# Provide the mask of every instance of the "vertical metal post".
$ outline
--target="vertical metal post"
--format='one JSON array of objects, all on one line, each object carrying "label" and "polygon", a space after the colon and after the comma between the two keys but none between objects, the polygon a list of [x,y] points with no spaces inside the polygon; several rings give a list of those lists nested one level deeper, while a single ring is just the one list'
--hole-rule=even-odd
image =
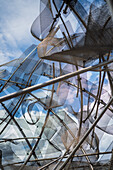
[{"label": "vertical metal post", "polygon": [[113,170],[113,150],[112,148],[112,153],[111,158],[109,170]]},{"label": "vertical metal post", "polygon": [[4,170],[3,166],[2,165],[2,150],[0,150],[0,169],[3,170]]}]

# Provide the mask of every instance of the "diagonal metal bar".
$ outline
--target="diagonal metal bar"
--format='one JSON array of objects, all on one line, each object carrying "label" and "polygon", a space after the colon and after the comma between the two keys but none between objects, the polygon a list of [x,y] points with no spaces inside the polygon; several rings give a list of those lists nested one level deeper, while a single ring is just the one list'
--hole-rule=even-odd
[{"label": "diagonal metal bar", "polygon": [[[43,158],[37,159],[29,160],[29,162],[35,162],[40,161],[51,160],[55,160],[55,162],[59,160],[58,159],[62,158],[60,157],[52,157],[48,158]],[[75,156],[73,157],[80,157],[91,156],[89,157],[96,155],[97,155],[97,153],[89,153],[89,154],[73,155]],[[24,161],[18,161],[20,162],[15,162],[7,164],[4,164],[3,167],[9,166],[13,165],[20,164],[24,163]],[[102,154],[106,155],[109,154],[107,155],[112,154],[112,151],[107,151],[109,152],[99,152],[98,154],[100,155],[104,155]],[[63,157],[66,158],[67,158],[67,156]],[[42,166],[41,168],[43,169]],[[48,165],[47,164],[47,166],[48,166]]]},{"label": "diagonal metal bar", "polygon": [[52,84],[65,80],[72,77],[76,76],[85,72],[90,71],[93,69],[95,69],[99,67],[104,66],[113,62],[113,59],[111,59],[111,60],[103,62],[104,63],[95,64],[97,65],[87,67],[77,71],[64,75],[58,77],[48,81],[44,83],[39,84],[29,87],[26,88],[17,92],[12,93],[5,96],[0,97],[0,103],[10,99],[21,95],[24,94],[31,92],[35,90],[37,90],[43,87],[45,87]]},{"label": "diagonal metal bar", "polygon": [[75,147],[71,153],[68,157],[67,159],[62,165],[59,170],[62,170],[73,156],[75,153],[80,147],[84,141],[88,136],[92,130],[96,125],[104,114],[113,101],[113,97],[112,97],[101,113],[98,117],[94,122],[87,132],[85,134],[81,139],[77,145]]},{"label": "diagonal metal bar", "polygon": [[84,149],[82,147],[81,149],[82,151],[85,156],[88,163],[90,169],[93,170],[94,170],[94,169],[88,156],[86,156],[86,153]]},{"label": "diagonal metal bar", "polygon": [[[86,29],[87,27],[87,25],[86,24],[78,13],[70,3],[68,3],[69,8],[72,10],[77,17],[81,22]],[[64,0],[65,2],[67,1],[65,0]]]},{"label": "diagonal metal bar", "polygon": [[106,0],[110,9],[111,15],[113,20],[113,1],[111,0]]},{"label": "diagonal metal bar", "polygon": [[53,22],[49,31],[50,32],[51,32],[54,26],[56,21],[57,21],[57,18],[59,18],[61,14],[61,12],[64,6],[64,1],[61,6],[59,12],[57,9],[57,14],[53,21]]},{"label": "diagonal metal bar", "polygon": [[[72,136],[73,138],[73,140],[69,147],[68,147],[66,151],[62,157],[60,157],[60,161],[64,158],[65,158],[65,156],[67,152],[71,146],[74,142],[74,140],[76,140],[75,136],[73,134],[66,124],[62,121],[58,115],[56,114],[55,113],[52,109],[53,108],[47,109],[51,111],[49,112],[52,112],[61,122],[66,128]],[[43,105],[43,107],[47,107],[46,106],[41,100],[40,102],[40,99],[36,97],[36,96],[31,93],[29,93],[30,95],[34,97],[34,98],[38,100],[39,103]],[[38,169],[42,169],[50,165],[54,162],[52,160],[52,163],[51,161],[49,165],[47,164],[43,167],[42,167]],[[59,157],[57,160],[56,158],[56,163],[59,159]],[[41,138],[39,138],[38,143],[40,139]],[[29,159],[28,162],[30,161]],[[20,86],[20,88],[21,88],[21,87]],[[37,161],[38,161],[38,160],[37,159]],[[24,164],[25,164],[25,163],[24,162]],[[58,162],[58,164],[59,164],[59,163]],[[56,166],[57,168],[57,165]]]},{"label": "diagonal metal bar", "polygon": [[33,140],[31,139],[38,139],[40,137],[27,137],[21,138],[23,137],[19,138],[2,138],[0,139],[0,143],[7,142],[12,142],[18,140],[22,140],[29,139]]},{"label": "diagonal metal bar", "polygon": [[109,170],[112,170],[113,168],[113,150],[112,148],[112,153],[111,158]]},{"label": "diagonal metal bar", "polygon": [[[0,135],[3,133],[6,128],[10,123],[10,122],[12,119],[12,117],[13,119],[18,110],[24,98],[23,97],[22,95],[14,107],[11,112],[10,112],[6,106],[2,103],[1,104],[4,109],[5,109],[8,114],[8,118],[9,116],[10,118],[7,122],[5,126],[4,126],[0,132]],[[8,113],[8,111],[9,111],[9,112]],[[9,113],[10,113],[10,114],[9,115]],[[10,115],[11,115],[11,116],[10,117]]]},{"label": "diagonal metal bar", "polygon": [[1,93],[6,86],[13,76],[22,65],[27,59],[37,48],[36,46],[25,58],[19,65],[13,73],[5,83],[1,89],[0,91]]},{"label": "diagonal metal bar", "polygon": [[[2,105],[7,112],[11,118],[10,120],[14,120],[13,121],[19,130],[21,134],[24,138],[26,140],[26,144],[27,143],[29,148],[32,149],[32,147],[29,141],[26,137],[25,133],[24,132],[16,120],[6,107],[2,102]],[[37,157],[35,153],[36,152],[33,152],[34,158],[38,158]]]},{"label": "diagonal metal bar", "polygon": [[[39,137],[34,146],[31,150],[31,151],[28,157],[24,163],[20,168],[19,170],[22,170],[29,161],[29,160],[34,152],[35,152],[36,147],[37,147],[40,140],[44,132],[48,119],[49,119],[50,109],[48,109],[45,119],[45,121],[42,127],[42,129],[40,133]],[[52,87],[52,92],[50,101],[49,106],[51,106],[54,92],[54,83]],[[54,62],[53,65],[53,77],[55,77],[55,71]]]},{"label": "diagonal metal bar", "polygon": [[[69,35],[69,30],[68,30],[66,25],[64,21],[62,16],[61,15],[59,16],[63,24],[68,35],[70,40],[70,42],[73,48],[73,45],[70,34]],[[55,8],[57,12],[58,14],[59,12],[57,8],[56,4],[54,0],[52,0]]]}]

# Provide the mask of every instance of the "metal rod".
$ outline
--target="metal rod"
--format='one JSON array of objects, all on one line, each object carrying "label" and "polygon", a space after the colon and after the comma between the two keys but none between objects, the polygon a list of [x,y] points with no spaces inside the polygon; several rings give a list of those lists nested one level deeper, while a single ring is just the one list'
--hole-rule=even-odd
[{"label": "metal rod", "polygon": [[[74,13],[81,22],[86,29],[87,27],[87,25],[86,24],[78,13],[70,3],[68,3],[68,5],[70,8]],[[66,0],[65,1],[66,3]]]},{"label": "metal rod", "polygon": [[40,168],[37,169],[40,170],[41,170],[46,168],[52,164],[56,162],[60,159],[60,157],[52,161]]},{"label": "metal rod", "polygon": [[64,1],[61,6],[59,12],[57,9],[57,13],[55,18],[54,19],[50,29],[49,32],[51,32],[53,28],[55,23],[57,20],[57,18],[59,18],[61,14],[60,14],[62,9],[64,5]]},{"label": "metal rod", "polygon": [[68,162],[79,148],[84,141],[92,130],[96,125],[101,118],[104,114],[113,101],[113,97],[112,97],[101,113],[98,117],[94,122],[87,132],[85,134],[81,139],[77,145],[75,147],[67,159],[62,165],[59,170],[62,170]]},{"label": "metal rod", "polygon": [[[98,91],[97,91],[97,96],[99,99],[100,100],[100,97],[101,97],[101,92],[102,92],[103,83],[104,83],[105,75],[106,72],[104,72],[104,74],[103,74],[103,78],[102,78],[102,74],[100,70],[100,73],[99,73],[99,84],[98,84]],[[94,117],[96,119],[98,114],[98,109],[99,109],[100,102],[98,102],[96,103],[97,105],[96,105],[96,113],[95,113],[95,117]],[[94,132],[95,132],[95,128],[93,129],[93,131],[92,131],[92,135],[91,135],[92,137],[91,137],[91,146],[90,147],[92,146],[93,140],[94,139]],[[99,57],[99,60],[101,62],[101,58]],[[103,81],[101,82],[101,81]],[[102,79],[102,80],[101,79]]]},{"label": "metal rod", "polygon": [[46,115],[45,121],[40,134],[39,137],[34,146],[31,150],[31,151],[28,157],[24,163],[20,168],[19,170],[22,170],[25,166],[27,163],[28,161],[29,163],[29,160],[35,151],[36,148],[41,138],[45,128],[47,122],[49,117],[49,111],[50,113],[49,109]]},{"label": "metal rod", "polygon": [[1,93],[3,90],[6,86],[10,80],[17,71],[27,59],[37,48],[36,46],[25,58],[19,65],[13,73],[8,79],[3,86],[0,91]]},{"label": "metal rod", "polygon": [[[13,120],[14,123],[14,122],[18,129],[19,129],[19,131],[20,131],[21,135],[24,137],[25,140],[26,140],[26,142],[28,144],[28,146],[30,149],[32,149],[32,147],[29,141],[26,137],[25,133],[24,132],[16,120],[15,120],[15,118],[13,117],[14,115],[12,115],[6,107],[6,106],[2,103],[2,105],[4,108],[6,110],[10,117],[12,118],[10,120]],[[33,155],[35,159],[38,157],[36,156],[35,152],[33,152]],[[25,95],[23,96],[23,99],[24,99]],[[23,100],[22,100],[23,101]],[[21,102],[21,101],[20,102]],[[21,104],[21,103],[20,104]],[[18,106],[19,107],[19,106]]]},{"label": "metal rod", "polygon": [[84,149],[83,148],[81,149],[86,158],[87,161],[90,169],[93,170],[94,170],[94,169],[88,156],[86,156],[86,153]]},{"label": "metal rod", "polygon": [[[12,84],[12,83],[16,84],[25,85],[24,83],[17,82],[10,80],[8,82]],[[4,79],[0,78],[0,80],[4,81],[8,81],[6,80],[8,79]]]},{"label": "metal rod", "polygon": [[88,68],[84,68],[80,70],[64,75],[58,77],[48,81],[44,83],[39,84],[29,87],[26,88],[17,92],[12,93],[5,96],[0,97],[0,103],[10,99],[21,95],[24,94],[31,92],[35,90],[37,90],[43,87],[59,82],[65,80],[74,76],[76,76],[85,72],[90,71],[93,69],[95,69],[101,66],[104,66],[113,62],[113,59],[111,59],[111,60],[103,62],[104,63],[100,63],[96,65],[87,67]]},{"label": "metal rod", "polygon": [[[12,110],[12,111],[9,111],[8,108],[1,102],[2,107],[6,110],[7,113],[8,113],[8,116],[10,116],[10,118],[0,132],[0,136],[4,131],[7,127],[9,124],[11,122],[12,118],[14,118],[15,114],[16,114],[24,98],[21,96],[20,98]],[[23,98],[23,99],[22,99]],[[10,115],[11,115],[11,116]]]},{"label": "metal rod", "polygon": [[108,4],[111,14],[113,20],[113,1],[111,0],[106,0]]},{"label": "metal rod", "polygon": [[[24,163],[20,168],[19,170],[22,170],[25,166],[31,157],[33,153],[34,153],[37,146],[42,136],[46,126],[48,119],[49,119],[50,109],[48,109],[46,116],[45,121],[41,130],[39,137],[34,146],[31,150],[31,151],[28,157]],[[50,98],[49,108],[51,106],[54,92],[54,85],[53,83],[52,89],[51,100]],[[55,76],[55,71],[54,62],[53,65],[53,79]]]},{"label": "metal rod", "polygon": [[[86,89],[84,88],[80,89],[82,88],[78,87],[79,86],[75,84],[70,82],[71,81],[68,81],[64,80],[65,84],[66,82],[67,84],[77,88],[77,89],[81,90],[86,93],[93,97],[95,100],[99,102],[105,106],[106,104],[103,100],[98,98],[97,95],[95,95]],[[87,120],[90,115],[88,115],[83,121],[83,123]],[[53,77],[53,76],[46,74],[45,75],[51,78]],[[108,70],[105,69],[101,70],[101,69],[98,71],[104,71],[104,72]],[[109,107],[109,109],[112,113],[113,111],[113,109]],[[42,87],[42,90],[49,90],[52,91],[49,89],[43,89]],[[58,85],[58,89],[59,87],[61,85]],[[112,71],[113,71],[113,70],[112,69]],[[61,75],[61,74],[60,73],[60,75]],[[60,105],[59,104],[59,106],[60,106]],[[51,106],[51,108],[52,108],[52,107]],[[74,110],[73,111],[74,113]]]},{"label": "metal rod", "polygon": [[38,139],[40,137],[25,137],[23,138],[2,138],[0,139],[0,143],[7,142],[11,142],[16,140],[20,140],[31,139]]},{"label": "metal rod", "polygon": [[111,158],[109,170],[113,170],[113,150],[112,148],[112,153]]},{"label": "metal rod", "polygon": [[[62,22],[67,33],[69,37],[72,47],[73,47],[73,45],[70,34],[69,33],[68,29],[61,15],[59,16]],[[59,12],[57,8],[56,4],[54,0],[52,0],[55,8],[57,12]]]},{"label": "metal rod", "polygon": [[[52,157],[48,158],[43,158],[31,160],[28,161],[30,162],[43,161],[57,159],[54,161],[56,161],[62,157],[57,158],[59,157]],[[88,154],[75,155],[72,157],[79,157],[92,156],[97,155],[97,153],[90,153]],[[23,161],[19,161],[21,162],[16,162],[8,164],[5,164],[3,165],[4,167],[17,164],[21,164],[25,162]],[[112,154],[112,151],[107,151],[109,152],[99,152],[98,155],[100,155],[104,154],[104,155],[108,154]],[[63,158],[67,158],[67,156],[66,156]]]},{"label": "metal rod", "polygon": [[2,165],[2,150],[0,150],[0,169],[3,170],[4,170],[3,166]]}]

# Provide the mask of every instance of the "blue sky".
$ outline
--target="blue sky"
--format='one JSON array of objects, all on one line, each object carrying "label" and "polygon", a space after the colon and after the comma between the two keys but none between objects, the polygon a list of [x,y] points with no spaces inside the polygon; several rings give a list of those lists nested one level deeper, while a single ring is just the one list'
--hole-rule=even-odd
[{"label": "blue sky", "polygon": [[38,44],[39,42],[31,35],[30,30],[32,24],[36,17],[38,16],[39,12],[39,1],[37,0],[0,0],[0,64],[4,63],[11,60],[19,57],[22,53],[24,51],[32,44]]}]

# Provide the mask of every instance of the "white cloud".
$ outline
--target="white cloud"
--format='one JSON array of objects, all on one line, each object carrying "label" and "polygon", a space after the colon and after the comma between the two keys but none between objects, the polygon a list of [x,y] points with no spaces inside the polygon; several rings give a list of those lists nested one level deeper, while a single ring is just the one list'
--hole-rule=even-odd
[{"label": "white cloud", "polygon": [[91,72],[87,72],[87,80],[91,80],[90,79],[93,73]]},{"label": "white cloud", "polygon": [[33,0],[17,0],[19,1],[13,0],[5,0],[7,1],[1,0],[0,3],[0,23],[1,21],[0,30],[0,58],[1,58],[0,62],[1,64],[12,59],[19,57],[22,52],[26,50],[27,47],[34,43],[38,44],[38,41],[35,40],[35,38],[33,38],[30,32],[30,29],[33,22],[37,16],[39,12],[39,1]]}]

